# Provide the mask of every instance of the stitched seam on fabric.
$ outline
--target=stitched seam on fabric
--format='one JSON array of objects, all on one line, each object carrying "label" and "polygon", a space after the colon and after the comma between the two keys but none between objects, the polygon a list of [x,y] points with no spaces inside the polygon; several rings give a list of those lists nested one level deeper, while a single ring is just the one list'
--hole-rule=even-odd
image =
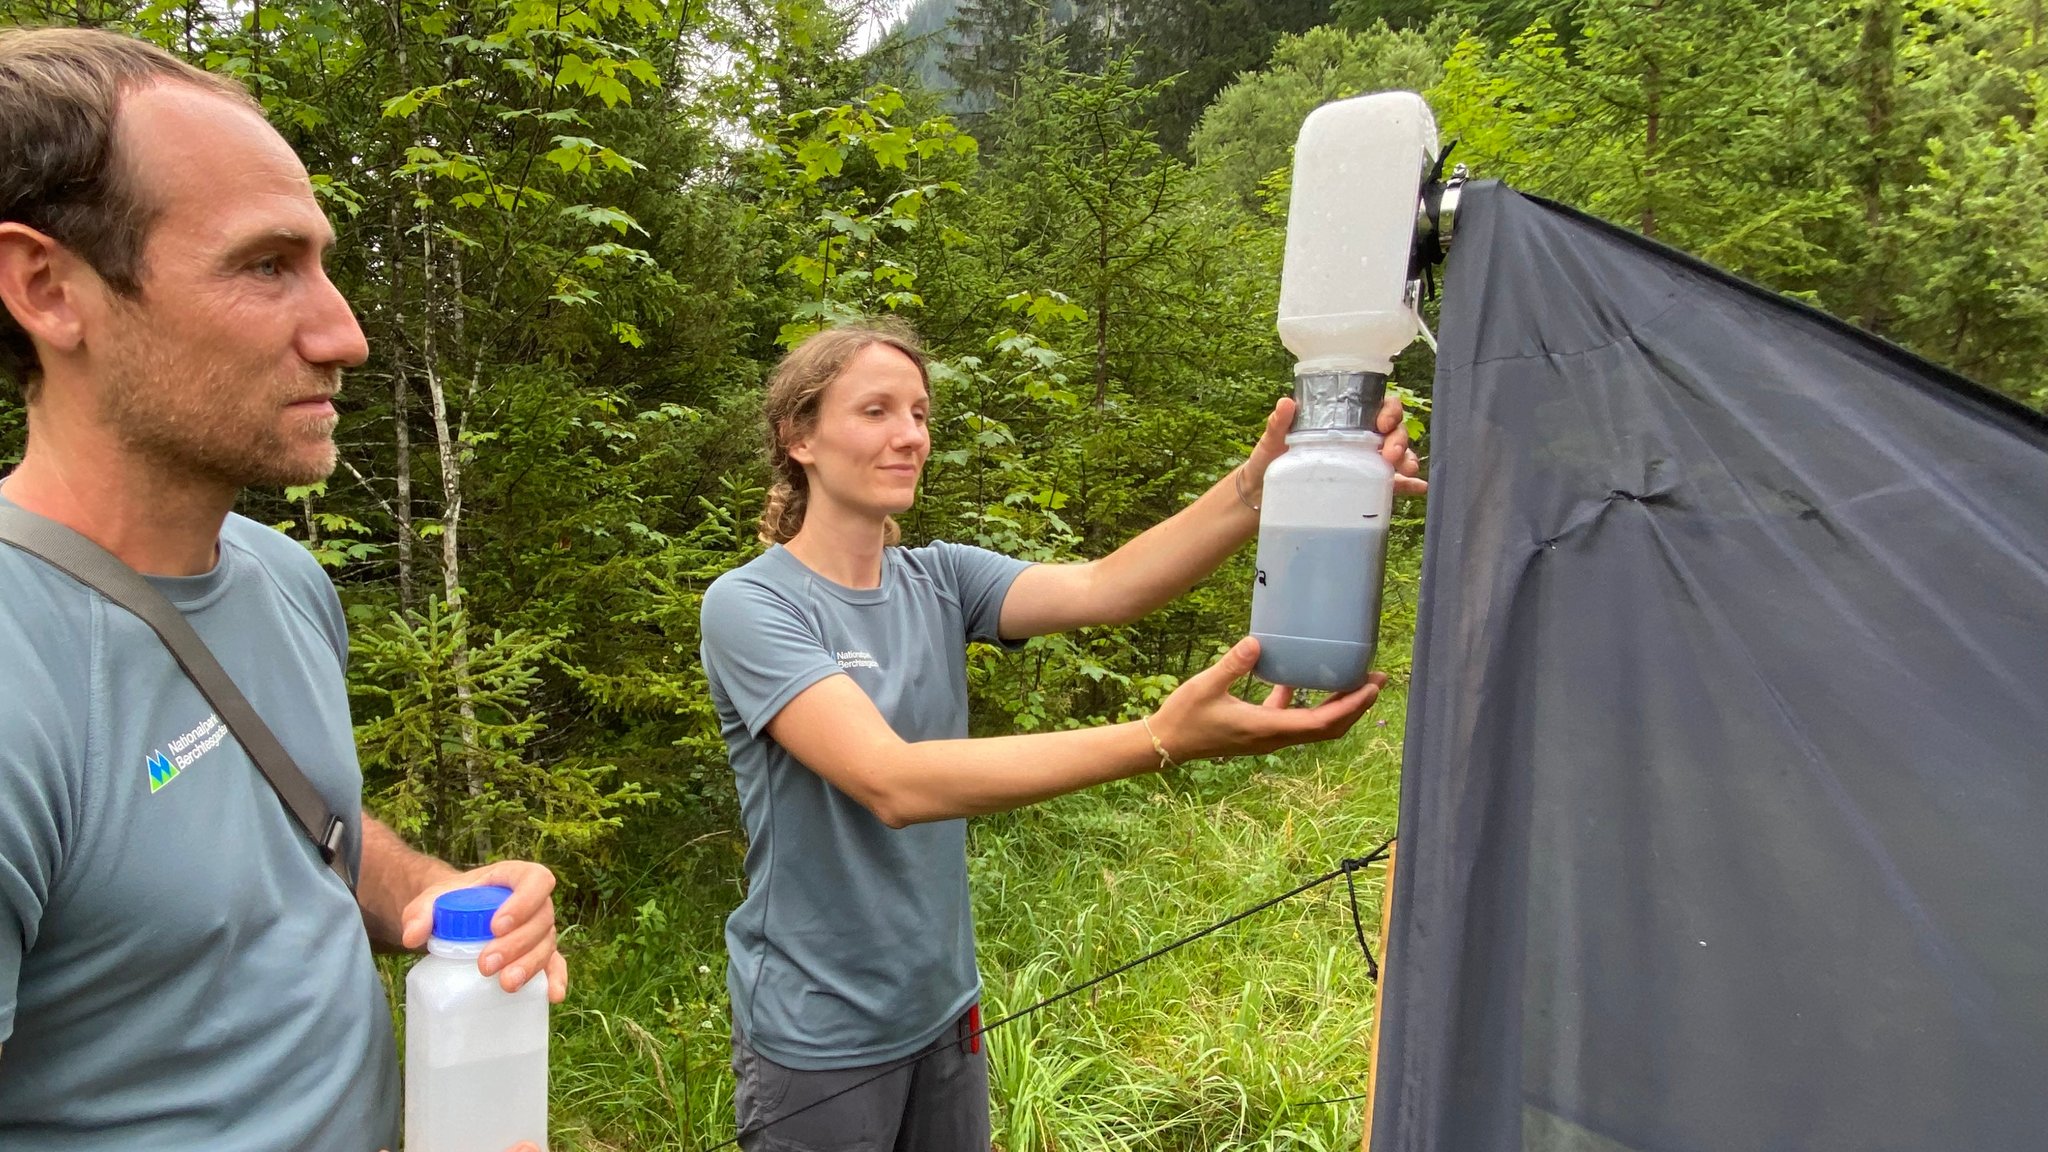
[{"label": "stitched seam on fabric", "polygon": [[[295,615],[312,628],[315,634],[325,638],[327,634],[326,628],[307,611],[290,592],[269,565],[251,551],[223,536],[221,540],[223,555],[232,550],[257,567]],[[222,591],[224,595],[228,586],[224,580]]]},{"label": "stitched seam on fabric", "polygon": [[[79,808],[73,831],[77,840],[82,841],[97,824],[103,799],[103,782],[111,780],[112,772],[107,762],[107,739],[101,734],[100,718],[108,713],[101,671],[105,666],[105,614],[114,607],[98,590],[89,590],[90,601],[88,614],[89,632],[86,684],[87,706],[82,778],[79,783]],[[68,864],[73,854],[84,849],[82,843],[66,843],[49,888],[53,897],[63,885]]]}]

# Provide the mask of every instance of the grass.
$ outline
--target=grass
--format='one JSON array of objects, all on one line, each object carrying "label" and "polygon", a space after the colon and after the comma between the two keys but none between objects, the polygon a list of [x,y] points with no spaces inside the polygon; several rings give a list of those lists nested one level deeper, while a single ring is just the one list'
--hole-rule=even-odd
[{"label": "grass", "polygon": [[[1357,1149],[1363,1103],[1308,1103],[1366,1091],[1373,997],[1340,879],[989,1035],[997,1147],[1005,1152],[1080,1150]],[[1001,1016],[1321,874],[1393,834],[1404,699],[1392,692],[1347,740],[1330,745],[1161,778],[1140,778],[973,824],[969,845],[987,1020]],[[721,922],[739,898],[740,839],[717,833],[683,841],[605,901],[618,910],[566,933],[575,985],[554,1019],[553,1108],[558,1150],[705,1149],[733,1135]],[[1377,869],[1358,878],[1368,938],[1377,938],[1381,877]]]}]

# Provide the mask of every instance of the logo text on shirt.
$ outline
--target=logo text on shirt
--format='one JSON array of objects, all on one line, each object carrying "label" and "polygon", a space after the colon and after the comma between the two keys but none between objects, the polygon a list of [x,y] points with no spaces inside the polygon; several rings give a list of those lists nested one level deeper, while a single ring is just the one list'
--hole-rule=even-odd
[{"label": "logo text on shirt", "polygon": [[228,735],[228,731],[216,715],[210,715],[198,726],[169,742],[166,749],[153,750],[144,758],[152,793],[157,792],[183,771],[219,746]]},{"label": "logo text on shirt", "polygon": [[857,650],[844,650],[835,652],[838,665],[843,670],[858,668],[879,669],[879,665],[870,652]]}]

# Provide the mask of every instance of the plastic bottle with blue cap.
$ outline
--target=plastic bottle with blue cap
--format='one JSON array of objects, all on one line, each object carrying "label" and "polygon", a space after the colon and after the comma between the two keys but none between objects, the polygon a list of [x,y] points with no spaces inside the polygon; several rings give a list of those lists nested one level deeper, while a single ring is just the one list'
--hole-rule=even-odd
[{"label": "plastic bottle with blue cap", "polygon": [[406,980],[405,1152],[500,1152],[523,1141],[546,1148],[548,1033],[548,1002],[545,976],[528,981],[518,992],[506,993],[496,978],[482,975],[477,960],[494,937],[490,923],[511,889],[487,885],[448,892],[435,899],[428,955],[415,963]]}]

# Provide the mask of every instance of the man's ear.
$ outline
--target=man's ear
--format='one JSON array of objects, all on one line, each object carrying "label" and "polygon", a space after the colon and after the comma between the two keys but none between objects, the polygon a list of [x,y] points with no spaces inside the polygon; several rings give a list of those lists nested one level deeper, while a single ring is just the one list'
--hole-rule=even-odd
[{"label": "man's ear", "polygon": [[75,351],[84,338],[84,322],[80,304],[81,274],[91,270],[74,254],[46,234],[17,222],[0,223],[0,302],[37,345],[61,352]]}]

